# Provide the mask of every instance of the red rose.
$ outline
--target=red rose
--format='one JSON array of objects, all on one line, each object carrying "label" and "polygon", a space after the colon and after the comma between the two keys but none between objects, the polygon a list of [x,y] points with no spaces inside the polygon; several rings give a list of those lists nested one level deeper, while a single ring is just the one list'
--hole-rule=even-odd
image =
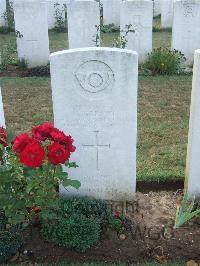
[{"label": "red rose", "polygon": [[65,140],[66,136],[63,131],[58,130],[60,129],[54,128],[51,133],[51,136],[54,141],[57,142],[61,143]]},{"label": "red rose", "polygon": [[4,128],[2,127],[0,127],[0,145],[1,143],[4,147],[8,146],[7,141],[7,136]]},{"label": "red rose", "polygon": [[115,211],[113,214],[115,218],[119,219],[121,215],[120,212]]},{"label": "red rose", "polygon": [[46,122],[43,124],[32,128],[32,134],[33,138],[37,139],[39,141],[44,141],[49,138],[51,138],[50,132],[51,134],[51,132],[54,128],[52,124],[48,122]]},{"label": "red rose", "polygon": [[70,156],[70,152],[67,150],[66,150],[65,146],[64,146],[56,142],[48,146],[48,158],[50,162],[54,165],[61,164],[59,163],[64,164],[68,159],[69,161]]},{"label": "red rose", "polygon": [[69,135],[70,136],[66,136],[66,138],[64,144],[66,147],[70,152],[74,152],[76,149],[76,148],[73,144],[74,141],[72,137]]},{"label": "red rose", "polygon": [[21,134],[15,137],[13,147],[14,152],[22,152],[23,150],[26,146],[32,139],[27,135],[29,134],[24,133],[22,134]]},{"label": "red rose", "polygon": [[42,164],[44,160],[45,156],[45,152],[44,150],[38,141],[34,140],[31,140],[22,151],[20,154],[20,159],[21,163],[22,163],[27,166],[33,168],[40,167]]},{"label": "red rose", "polygon": [[73,138],[70,136],[65,135],[64,132],[61,131],[55,128],[54,129],[51,133],[52,139],[56,142],[60,143],[60,144],[65,146],[65,147],[69,152],[73,152],[77,149],[75,148],[77,147],[73,146],[73,142],[74,142]]}]

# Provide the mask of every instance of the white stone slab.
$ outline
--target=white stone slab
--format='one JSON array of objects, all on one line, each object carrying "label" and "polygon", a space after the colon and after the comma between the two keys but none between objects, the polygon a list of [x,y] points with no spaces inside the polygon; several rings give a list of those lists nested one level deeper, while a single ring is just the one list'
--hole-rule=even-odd
[{"label": "white stone slab", "polygon": [[138,64],[137,53],[127,50],[112,48],[86,48],[84,49],[74,49],[55,53],[50,56],[51,75],[54,117],[55,126],[61,129],[68,134],[72,135],[75,141],[76,151],[70,160],[76,161],[79,167],[70,171],[71,178],[80,180],[82,185],[79,191],[73,190],[67,191],[61,187],[61,195],[67,195],[71,194],[86,195],[108,200],[129,200],[133,199],[136,187],[136,146],[137,124],[137,92]]},{"label": "white stone slab", "polygon": [[84,1],[79,0],[81,1],[76,1],[69,3],[67,8],[68,14],[67,12],[68,24],[68,30],[69,48],[77,48],[92,47],[99,46],[100,42],[100,40],[98,40],[97,45],[95,42],[97,34],[98,34],[100,38],[100,12],[99,3],[96,2],[91,0]]},{"label": "white stone slab", "polygon": [[18,0],[14,2],[15,30],[20,32],[23,37],[17,37],[17,46],[18,56],[20,60],[24,58],[28,63],[28,67],[32,67],[44,65],[48,64],[49,58],[49,49],[48,30],[47,11],[46,7],[46,3],[41,0]]},{"label": "white stone slab", "polygon": [[120,5],[122,1],[123,0],[102,0],[103,6],[103,21],[104,25],[115,24],[113,25],[120,26]]},{"label": "white stone slab", "polygon": [[5,17],[6,7],[6,0],[0,0],[0,27],[7,25],[6,24],[5,18],[4,15]]},{"label": "white stone slab", "polygon": [[126,48],[134,51],[138,52],[139,56],[139,62],[144,62],[148,53],[152,52],[152,35],[153,13],[153,4],[151,0],[128,0],[121,3],[121,12],[120,16],[121,22],[120,28],[121,34],[123,37],[125,34],[126,25],[132,25],[132,29],[135,32],[129,32],[126,38],[127,40]]},{"label": "white stone slab", "polygon": [[65,6],[63,5],[67,5],[67,1],[65,0],[45,0],[47,1],[47,5],[48,23],[48,28],[51,29],[55,28],[57,25],[56,16],[56,12],[59,12],[59,16],[61,17],[64,22],[65,20]]},{"label": "white stone slab", "polygon": [[155,17],[156,16],[157,16],[161,14],[161,2],[164,0],[153,0],[153,7],[154,13],[153,11]]},{"label": "white stone slab", "polygon": [[193,64],[193,60],[194,52],[195,50],[200,48],[200,1],[198,0],[177,0],[175,1],[174,2],[174,17],[173,21],[172,42],[172,49],[175,49],[180,51],[186,56],[187,60],[186,64],[191,65]]},{"label": "white stone slab", "polygon": [[189,127],[188,148],[187,153],[186,176],[186,187],[188,190],[190,196],[192,197],[193,196],[200,197],[200,174],[199,176],[200,170],[200,50],[196,50],[194,59],[193,80],[191,100],[190,119]]},{"label": "white stone slab", "polygon": [[172,27],[173,19],[173,0],[162,0],[161,5],[161,24],[162,28],[170,28]]},{"label": "white stone slab", "polygon": [[3,106],[3,102],[1,92],[1,87],[0,89],[0,127],[2,127],[3,125],[4,129],[6,125],[5,124],[5,119]]}]

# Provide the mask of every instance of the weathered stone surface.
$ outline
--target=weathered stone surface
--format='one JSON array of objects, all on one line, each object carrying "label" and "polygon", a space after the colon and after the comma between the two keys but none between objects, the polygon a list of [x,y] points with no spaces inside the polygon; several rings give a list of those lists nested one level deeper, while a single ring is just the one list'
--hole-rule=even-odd
[{"label": "weathered stone surface", "polygon": [[[70,49],[74,48],[78,48],[91,47],[99,46],[100,42],[100,11],[99,5],[100,4],[95,1],[91,0],[78,0],[68,4],[68,31],[69,47]],[[99,39],[96,39],[98,34],[99,38]]]},{"label": "weathered stone surface", "polygon": [[172,27],[173,19],[173,0],[163,0],[161,4],[161,24],[162,28],[170,28]]},{"label": "weathered stone surface", "polygon": [[103,6],[103,21],[104,25],[115,24],[113,25],[119,26],[120,24],[120,5],[122,1],[123,0],[102,0]]},{"label": "weathered stone surface", "polygon": [[18,57],[20,60],[24,59],[28,62],[28,67],[32,67],[44,65],[48,64],[49,58],[49,50],[48,27],[46,2],[39,0],[18,0],[14,2],[15,30],[18,32],[17,37],[17,47]]},{"label": "weathered stone surface", "polygon": [[154,13],[153,11],[155,17],[156,16],[157,16],[161,14],[161,4],[162,0],[153,0],[153,5],[154,9],[153,7]]},{"label": "weathered stone surface", "polygon": [[120,27],[121,33],[121,37],[126,35],[127,25],[131,25],[131,29],[132,31],[127,34],[126,39],[127,39],[126,48],[137,52],[139,56],[139,62],[144,62],[148,53],[152,52],[152,33],[153,11],[153,4],[151,0],[128,0],[121,3],[121,16],[120,14],[121,23]]},{"label": "weathered stone surface", "polygon": [[194,63],[193,76],[193,80],[191,100],[190,119],[189,128],[188,147],[187,152],[186,175],[186,187],[188,190],[190,196],[200,197],[200,174],[199,176],[200,170],[200,50],[195,51]]},{"label": "weathered stone surface", "polygon": [[172,49],[175,49],[180,51],[184,54],[187,59],[186,64],[191,65],[192,65],[193,61],[194,53],[195,50],[200,48],[200,1],[198,0],[177,0],[175,1],[174,2],[174,17],[173,21],[172,42]]},{"label": "weathered stone surface", "polygon": [[61,195],[75,194],[92,196],[108,200],[132,200],[136,189],[136,147],[137,125],[137,93],[138,63],[137,54],[131,51],[113,48],[87,48],[83,49],[75,49],[54,53],[50,57],[52,87],[54,118],[55,126],[70,134],[74,137],[77,149],[72,158],[72,161],[76,161],[79,167],[70,171],[71,178],[81,180],[81,187],[79,191],[72,190],[66,191],[63,187],[61,190]]},{"label": "weathered stone surface", "polygon": [[62,20],[65,21],[65,12],[67,5],[67,1],[65,0],[46,0],[47,4],[48,23],[48,28],[51,29],[52,29],[59,25],[56,24],[58,24],[56,19],[56,15],[57,13],[57,17]]}]

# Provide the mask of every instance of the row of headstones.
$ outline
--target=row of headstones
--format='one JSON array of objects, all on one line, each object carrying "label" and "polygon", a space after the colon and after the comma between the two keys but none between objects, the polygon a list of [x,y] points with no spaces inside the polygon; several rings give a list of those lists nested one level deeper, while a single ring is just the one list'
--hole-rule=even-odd
[{"label": "row of headstones", "polygon": [[[120,5],[123,0],[97,0],[95,1],[100,1],[103,6],[103,20],[105,25],[113,24],[117,26],[120,26]],[[63,20],[65,20],[65,12],[67,5],[71,2],[76,1],[74,0],[46,0],[47,4],[48,24],[48,28],[51,29],[55,27],[56,25],[56,12],[58,13],[58,17]],[[173,11],[172,4],[173,0],[152,0],[153,2],[153,12],[154,16],[160,15],[162,12],[162,18],[161,20],[162,28],[167,28],[172,26],[172,16]],[[6,26],[5,14],[6,10],[6,0],[0,0],[0,26]],[[14,0],[10,0],[10,2],[12,5]]]},{"label": "row of headstones", "polygon": [[[53,53],[50,57],[51,78],[54,119],[55,126],[74,137],[77,149],[72,158],[73,161],[76,161],[79,167],[69,173],[71,177],[80,180],[82,185],[79,191],[68,190],[67,193],[63,187],[60,188],[61,194],[76,194],[92,196],[108,200],[132,200],[136,189],[136,151],[137,129],[137,101],[138,79],[138,58],[137,53],[132,51],[114,48],[82,48]],[[186,175],[186,189],[188,189],[189,195],[200,197],[200,118],[200,50],[197,50],[195,55],[191,111],[188,144]],[[2,103],[0,98],[0,124],[5,125]]]},{"label": "row of headstones", "polygon": [[[49,62],[49,48],[48,27],[46,3],[40,0],[18,0],[14,2],[15,30],[21,34],[17,34],[17,47],[19,59],[25,59],[30,67],[45,65]],[[152,28],[153,4],[151,0],[124,0],[121,5],[121,35],[125,36],[127,25],[132,25],[132,30],[127,33],[126,40],[127,38],[126,48],[138,52],[139,56],[139,62],[143,62],[146,58],[147,54],[152,51]],[[68,4],[68,28],[69,48],[78,48],[100,46],[100,18],[99,3],[92,0],[76,0]],[[175,0],[174,5],[173,33],[172,42],[172,48],[180,51],[186,56],[188,65],[193,63],[193,54],[196,49],[200,48],[200,0],[193,0],[189,3],[188,0]]]}]

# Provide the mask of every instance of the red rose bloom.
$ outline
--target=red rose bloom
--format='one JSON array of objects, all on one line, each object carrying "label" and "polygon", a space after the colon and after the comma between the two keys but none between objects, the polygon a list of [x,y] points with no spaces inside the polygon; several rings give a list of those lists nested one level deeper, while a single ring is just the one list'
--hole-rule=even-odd
[{"label": "red rose bloom", "polygon": [[65,146],[66,149],[70,152],[74,152],[76,149],[75,145],[74,147],[73,144],[74,140],[73,139],[71,136],[67,136],[61,131],[55,128],[54,129],[51,133],[52,139],[56,142],[60,143],[60,144]]},{"label": "red rose bloom", "polygon": [[8,146],[7,141],[7,136],[4,128],[2,127],[0,127],[0,145],[1,143],[4,147]]},{"label": "red rose bloom", "polygon": [[74,141],[72,137],[69,135],[70,136],[66,136],[66,138],[64,144],[66,147],[70,152],[74,152],[76,149],[76,148],[73,144]]},{"label": "red rose bloom", "polygon": [[64,164],[68,159],[69,161],[70,156],[70,152],[67,150],[66,150],[65,146],[55,142],[55,143],[52,144],[48,146],[48,158],[50,162],[54,165],[61,164],[59,163]]},{"label": "red rose bloom", "polygon": [[22,163],[27,166],[33,168],[40,167],[42,164],[44,160],[45,156],[45,152],[44,150],[38,141],[34,140],[31,140],[22,151],[20,154],[20,159],[21,163]]},{"label": "red rose bloom", "polygon": [[46,122],[43,124],[32,128],[32,134],[33,138],[37,139],[39,141],[44,141],[49,138],[51,138],[50,132],[51,134],[51,132],[54,128],[52,124],[48,122]]},{"label": "red rose bloom", "polygon": [[15,137],[13,147],[14,152],[19,152],[19,153],[23,151],[23,150],[26,146],[32,139],[27,135],[29,134],[24,133],[22,134],[21,134]]}]

